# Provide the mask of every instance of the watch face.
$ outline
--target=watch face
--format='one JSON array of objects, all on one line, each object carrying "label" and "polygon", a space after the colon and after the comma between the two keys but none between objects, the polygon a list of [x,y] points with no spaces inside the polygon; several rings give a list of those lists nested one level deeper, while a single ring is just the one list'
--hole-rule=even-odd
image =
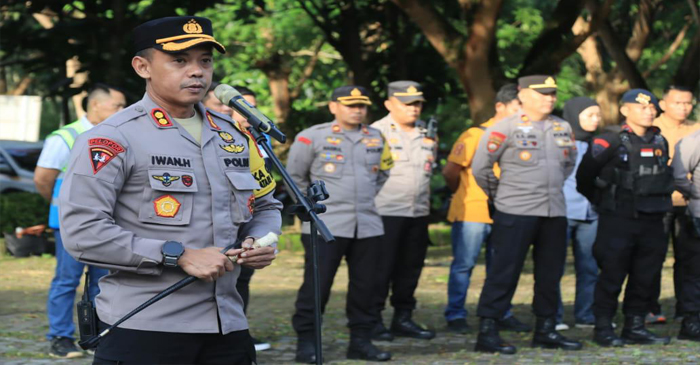
[{"label": "watch face", "polygon": [[164,244],[164,245],[162,249],[163,254],[169,256],[174,256],[179,257],[184,252],[184,248],[181,243],[173,241],[169,241]]}]

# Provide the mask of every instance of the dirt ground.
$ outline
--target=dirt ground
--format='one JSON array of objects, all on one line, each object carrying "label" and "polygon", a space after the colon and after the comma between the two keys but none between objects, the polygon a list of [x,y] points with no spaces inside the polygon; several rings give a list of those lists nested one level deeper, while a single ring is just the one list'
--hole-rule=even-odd
[{"label": "dirt ground", "polygon": [[[473,331],[465,336],[446,332],[443,312],[446,301],[446,289],[451,253],[449,246],[431,247],[416,295],[420,304],[414,316],[417,321],[438,331],[437,337],[430,341],[403,339],[375,344],[392,352],[394,363],[403,364],[523,363],[663,363],[700,362],[700,344],[675,339],[680,324],[672,321],[665,325],[653,326],[653,330],[661,334],[675,337],[669,346],[627,346],[621,349],[602,349],[591,342],[592,330],[573,329],[563,332],[566,336],[584,341],[584,351],[568,352],[556,350],[536,350],[529,347],[531,334],[502,333],[503,337],[515,344],[519,350],[516,356],[504,356],[473,353],[477,321],[473,315],[486,272],[482,261],[475,269],[468,297],[469,322]],[[48,343],[44,338],[48,328],[45,312],[47,293],[55,261],[51,256],[16,259],[5,255],[0,257],[0,364],[88,364],[92,361],[89,355],[79,360],[57,360],[47,357]],[[303,254],[297,251],[283,250],[273,266],[255,273],[251,285],[251,302],[248,314],[253,336],[272,342],[272,349],[258,354],[259,364],[284,364],[293,362],[296,339],[291,326],[291,319],[296,292],[300,285],[303,267]],[[327,363],[357,363],[344,359],[349,338],[345,323],[344,304],[347,282],[347,272],[344,267],[338,271],[329,305],[324,318],[324,356]],[[520,284],[513,301],[515,313],[521,320],[535,324],[530,308],[533,282],[532,264],[529,260],[520,279]],[[566,311],[565,321],[573,327],[573,302],[575,287],[575,277],[570,254],[565,275],[562,281],[562,289]],[[662,301],[666,315],[673,316],[672,255],[670,251],[664,267]],[[386,323],[391,319],[391,308],[384,315]]]}]

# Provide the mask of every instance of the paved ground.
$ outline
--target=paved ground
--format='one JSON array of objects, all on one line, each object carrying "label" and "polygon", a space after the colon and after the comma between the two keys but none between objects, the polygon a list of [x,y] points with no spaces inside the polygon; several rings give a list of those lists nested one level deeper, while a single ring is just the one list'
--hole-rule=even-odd
[{"label": "paved ground", "polygon": [[[473,353],[476,334],[457,335],[446,332],[442,313],[446,298],[445,294],[450,255],[448,247],[435,247],[430,249],[430,256],[417,293],[420,305],[414,317],[420,322],[438,331],[438,336],[430,341],[400,339],[390,343],[376,343],[394,354],[394,363],[403,364],[524,363],[661,363],[700,362],[700,344],[675,340],[669,346],[631,346],[614,350],[599,348],[590,342],[592,330],[571,329],[563,334],[585,341],[585,349],[578,352],[535,350],[528,347],[531,336],[503,333],[504,337],[520,348],[516,356],[485,355]],[[89,356],[80,360],[56,360],[47,357],[48,342],[43,338],[47,330],[45,311],[46,292],[52,276],[53,261],[51,257],[18,259],[0,256],[0,364],[90,364]],[[249,315],[253,335],[271,341],[273,349],[259,354],[259,364],[284,364],[293,362],[296,339],[290,324],[296,290],[300,284],[303,260],[301,253],[285,251],[273,266],[257,273],[252,282],[252,300]],[[326,363],[358,363],[345,360],[348,335],[345,326],[344,307],[347,279],[346,270],[341,268],[335,281],[333,292],[324,321],[324,348]],[[529,263],[525,268],[514,302],[516,315],[524,321],[535,322],[530,313],[532,269]],[[562,286],[567,315],[565,320],[571,324],[572,303],[574,292],[573,268],[570,262]],[[671,279],[672,259],[668,259],[665,265],[663,290],[662,295],[664,308],[672,316],[673,294]],[[467,308],[473,313],[483,281],[484,269],[481,263],[475,270]],[[678,329],[677,322],[652,328],[660,334],[676,336]],[[469,323],[476,328],[477,321],[470,314]],[[391,309],[384,315],[388,326],[391,316]]]}]

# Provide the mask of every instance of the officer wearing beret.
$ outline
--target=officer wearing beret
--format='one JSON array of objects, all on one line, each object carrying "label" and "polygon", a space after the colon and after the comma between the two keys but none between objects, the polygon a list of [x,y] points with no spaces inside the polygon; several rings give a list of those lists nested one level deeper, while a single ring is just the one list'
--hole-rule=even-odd
[{"label": "officer wearing beret", "polygon": [[253,140],[228,116],[208,110],[200,103],[210,84],[213,70],[213,49],[224,54],[226,48],[213,38],[211,22],[205,18],[187,16],[163,18],[144,23],[134,30],[136,56],[131,60],[135,72],[146,81],[146,92],[142,100],[130,106],[78,137],[71,155],[71,160],[60,195],[60,225],[66,248],[79,261],[110,269],[110,273],[99,281],[101,292],[97,299],[98,328],[102,330],[159,292],[189,275],[201,279],[137,314],[104,337],[96,350],[95,363],[234,363],[249,364],[255,362],[255,351],[250,337],[241,299],[235,288],[241,265],[259,269],[269,265],[275,257],[274,247],[219,252],[222,248],[242,239],[245,248],[269,232],[280,232],[281,204],[272,197],[275,185]]},{"label": "officer wearing beret", "polygon": [[[373,330],[373,338],[379,340],[393,340],[393,335],[423,339],[431,339],[435,336],[434,332],[421,327],[412,320],[412,312],[416,306],[415,292],[423,266],[429,241],[428,230],[430,207],[430,181],[437,152],[436,137],[428,138],[425,122],[419,119],[424,99],[421,85],[412,81],[398,81],[388,84],[388,99],[384,103],[390,114],[371,125],[379,129],[387,140],[395,165],[387,182],[376,197],[377,209],[382,217],[385,233],[380,247],[382,260],[378,263],[376,280],[378,285],[376,302],[377,324]],[[385,328],[381,314],[391,288],[391,305],[395,308],[390,332]]]},{"label": "officer wearing beret", "polygon": [[[377,262],[384,259],[377,254],[384,231],[382,221],[374,202],[375,197],[387,180],[393,163],[389,149],[379,130],[362,124],[366,117],[367,107],[371,102],[365,89],[358,86],[344,86],[334,90],[329,105],[330,112],[336,117],[334,121],[314,126],[300,132],[290,148],[287,169],[296,184],[304,191],[312,181],[324,180],[330,196],[324,203],[328,209],[321,217],[337,240],[329,244],[319,238],[318,251],[321,302],[324,309],[329,298],[334,276],[344,256],[348,266],[349,279],[346,309],[350,331],[350,343],[347,354],[348,359],[361,359],[375,361],[385,361],[391,359],[391,353],[378,350],[370,341],[370,334],[374,321],[372,294],[375,287]],[[304,281],[298,292],[292,323],[298,336],[296,362],[315,363],[314,330],[314,307],[313,272],[309,230],[309,226],[306,222],[302,229],[302,240],[305,250]]]},{"label": "officer wearing beret", "polygon": [[[556,99],[557,81],[551,76],[536,75],[523,77],[518,80],[519,91],[518,96],[522,103],[521,111],[488,128],[481,139],[473,161],[473,171],[477,183],[494,202],[496,210],[489,242],[492,249],[491,267],[488,271],[476,313],[481,319],[476,351],[514,354],[517,348],[501,340],[496,324],[509,308],[529,246],[533,245],[533,258],[535,262],[535,279],[533,309],[537,319],[532,345],[538,347],[577,350],[583,346],[579,343],[566,338],[555,330],[558,300],[558,286],[565,264],[567,222],[563,187],[565,180],[573,171],[576,159],[576,149],[570,125],[565,121],[551,115]],[[497,162],[501,170],[500,178],[496,178],[492,169]]]},{"label": "officer wearing beret", "polygon": [[[626,119],[619,133],[610,132],[594,138],[590,149],[584,156],[577,172],[577,190],[596,206],[600,216],[596,240],[592,251],[600,269],[594,296],[594,310],[595,320],[594,341],[602,346],[622,346],[626,343],[641,344],[669,343],[670,338],[657,336],[645,328],[645,317],[656,298],[653,294],[654,278],[658,276],[666,256],[667,242],[663,222],[664,215],[672,209],[671,195],[674,190],[673,172],[668,165],[669,158],[668,143],[658,128],[652,126],[657,110],[657,99],[651,92],[641,89],[632,89],[622,96],[620,112]],[[626,278],[627,282],[622,310],[625,316],[621,338],[617,337],[611,324],[617,310],[619,293]]]}]

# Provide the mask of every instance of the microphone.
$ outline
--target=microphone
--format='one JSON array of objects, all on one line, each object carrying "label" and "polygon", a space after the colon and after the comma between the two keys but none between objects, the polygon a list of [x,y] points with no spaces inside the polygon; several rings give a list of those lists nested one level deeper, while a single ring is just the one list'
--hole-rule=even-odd
[{"label": "microphone", "polygon": [[286,137],[275,125],[270,119],[263,114],[255,107],[248,103],[236,89],[226,84],[221,84],[214,89],[214,95],[224,104],[229,106],[246,118],[249,124],[258,131],[268,135],[281,143],[285,143]]}]

